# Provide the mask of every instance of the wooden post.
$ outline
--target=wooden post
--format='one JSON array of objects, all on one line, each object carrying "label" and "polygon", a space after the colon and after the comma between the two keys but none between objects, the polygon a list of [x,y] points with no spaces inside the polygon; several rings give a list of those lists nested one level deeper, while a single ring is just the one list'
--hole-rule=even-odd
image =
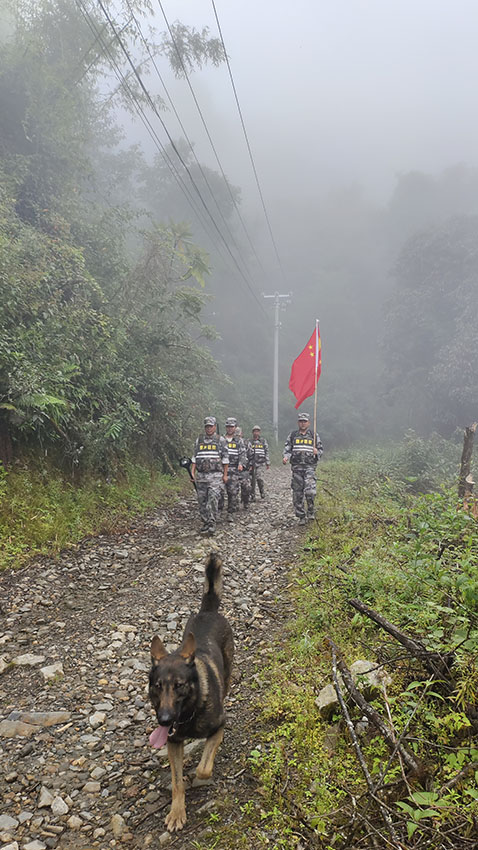
[{"label": "wooden post", "polygon": [[478,518],[478,501],[473,492],[475,483],[471,473],[465,478],[465,491],[463,499],[463,506],[464,510],[470,512],[472,516],[476,519]]},{"label": "wooden post", "polygon": [[471,467],[471,462],[473,450],[473,445],[475,433],[478,423],[476,422],[466,428],[464,434],[464,441],[461,462],[458,492],[458,497],[462,500],[470,489],[467,485],[467,479],[470,475]]}]

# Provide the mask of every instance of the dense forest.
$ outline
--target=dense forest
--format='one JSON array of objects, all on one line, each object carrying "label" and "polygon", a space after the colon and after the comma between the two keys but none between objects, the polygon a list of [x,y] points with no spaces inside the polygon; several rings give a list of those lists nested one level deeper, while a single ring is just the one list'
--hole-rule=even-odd
[{"label": "dense forest", "polygon": [[[4,34],[0,79],[0,109],[8,120],[3,123],[0,141],[1,166],[1,277],[2,297],[0,379],[2,457],[9,462],[16,447],[50,448],[62,463],[111,472],[118,458],[134,446],[169,463],[184,436],[192,431],[203,411],[214,399],[213,386],[217,385],[217,367],[202,341],[213,333],[202,320],[208,260],[203,250],[194,243],[186,224],[170,222],[165,208],[162,221],[126,201],[136,162],[134,152],[120,149],[120,131],[113,118],[114,98],[107,104],[101,87],[106,63],[110,62],[123,73],[120,45],[104,44],[100,22],[91,10],[67,0],[56,2],[16,4],[11,33]],[[184,54],[197,64],[215,53],[206,36],[184,33]],[[119,87],[118,98],[125,97],[132,82]]]},{"label": "dense forest", "polygon": [[[192,141],[181,138],[160,142],[161,117],[172,106],[154,92],[153,75],[158,65],[169,78],[216,68],[224,61],[222,44],[205,29],[198,31],[176,21],[169,33],[150,29],[151,9],[146,0],[99,4],[83,0],[19,0],[8,3],[1,20],[0,93],[0,283],[3,308],[0,321],[0,453],[5,465],[22,452],[49,453],[63,468],[112,474],[127,455],[157,458],[167,470],[189,444],[206,410],[239,415],[246,428],[257,418],[268,428],[271,421],[272,317],[235,258],[236,245],[266,292],[279,286],[273,272],[260,267],[236,220],[242,192],[216,170],[198,161]],[[322,437],[329,447],[404,435],[406,429],[449,436],[476,418],[477,372],[473,367],[478,313],[478,172],[462,165],[438,175],[400,174],[388,205],[374,205],[356,185],[320,197],[284,198],[276,212],[276,235],[293,300],[281,319],[280,414],[281,436],[294,420],[293,400],[287,387],[290,365],[311,333],[311,314],[320,317],[323,346],[323,372],[319,387],[319,423]],[[133,121],[149,126],[158,141],[153,158],[129,141],[124,126]],[[209,192],[225,243],[215,232],[216,223],[198,215],[199,199]],[[259,255],[266,241],[266,226],[251,220]]]}]

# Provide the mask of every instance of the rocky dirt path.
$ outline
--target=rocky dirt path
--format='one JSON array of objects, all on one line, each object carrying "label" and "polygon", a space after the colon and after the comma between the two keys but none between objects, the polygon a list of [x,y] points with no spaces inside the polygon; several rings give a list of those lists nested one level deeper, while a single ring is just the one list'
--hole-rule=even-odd
[{"label": "rocky dirt path", "polygon": [[[204,830],[211,811],[224,799],[247,799],[254,785],[245,758],[258,740],[251,707],[257,664],[290,611],[287,595],[290,568],[301,538],[291,511],[289,470],[277,469],[267,474],[268,499],[237,515],[233,524],[221,523],[214,541],[205,541],[196,534],[199,524],[193,491],[170,508],[162,509],[120,534],[90,539],[56,559],[43,559],[1,577],[0,678],[0,741],[2,768],[0,780],[0,847],[19,850],[161,847],[191,848]],[[187,825],[179,836],[166,834],[163,822],[170,799],[167,759],[148,745],[148,736],[155,724],[147,696],[150,641],[156,631],[169,648],[177,647],[190,610],[197,610],[202,590],[205,556],[212,547],[221,553],[225,563],[223,611],[233,625],[236,645],[236,658],[224,744],[218,754],[212,785],[187,788]],[[191,744],[184,771],[192,773],[198,760],[197,744]],[[232,804],[228,816],[235,817]]]}]

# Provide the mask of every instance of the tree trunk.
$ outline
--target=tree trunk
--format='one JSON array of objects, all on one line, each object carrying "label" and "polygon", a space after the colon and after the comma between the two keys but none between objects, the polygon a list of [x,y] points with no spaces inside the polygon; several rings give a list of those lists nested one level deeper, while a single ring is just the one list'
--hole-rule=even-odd
[{"label": "tree trunk", "polygon": [[464,441],[461,462],[458,495],[460,499],[464,499],[467,489],[467,478],[470,474],[473,445],[475,433],[478,423],[476,422],[466,428],[464,434]]}]

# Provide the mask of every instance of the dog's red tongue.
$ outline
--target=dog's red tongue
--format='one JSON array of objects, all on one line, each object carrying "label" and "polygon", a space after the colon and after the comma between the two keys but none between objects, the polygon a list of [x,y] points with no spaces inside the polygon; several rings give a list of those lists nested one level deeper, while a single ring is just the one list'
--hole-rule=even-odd
[{"label": "dog's red tongue", "polygon": [[169,728],[166,726],[159,726],[150,734],[149,741],[150,745],[154,748],[160,748],[164,747],[167,741]]}]

